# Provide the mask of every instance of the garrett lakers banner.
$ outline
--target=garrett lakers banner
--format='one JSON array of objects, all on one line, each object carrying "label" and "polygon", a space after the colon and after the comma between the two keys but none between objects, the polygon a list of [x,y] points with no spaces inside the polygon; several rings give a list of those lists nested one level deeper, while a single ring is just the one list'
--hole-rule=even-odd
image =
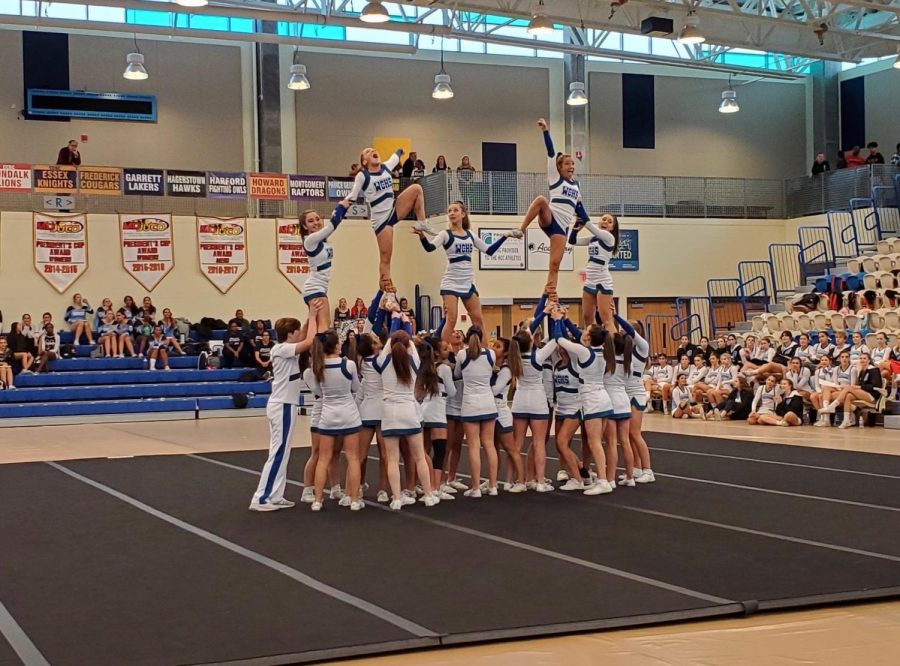
[{"label": "garrett lakers banner", "polygon": [[41,213],[33,213],[33,264],[36,271],[60,293],[65,292],[88,268],[87,235],[87,216],[83,214],[73,215],[56,215]]},{"label": "garrett lakers banner", "polygon": [[152,291],[172,269],[174,265],[172,223],[171,214],[119,214],[120,241],[123,266],[132,277],[148,291]]},{"label": "garrett lakers banner", "polygon": [[80,167],[78,171],[79,189],[82,194],[115,195],[121,194],[122,186],[122,170],[118,168],[102,167]]},{"label": "garrett lakers banner", "polygon": [[206,278],[223,294],[227,293],[246,272],[248,268],[246,238],[246,218],[222,218],[197,216],[198,250],[200,269]]},{"label": "garrett lakers banner", "polygon": [[57,165],[59,166],[32,166],[33,180],[33,191],[41,193],[66,194],[73,193],[78,189],[77,167]]},{"label": "garrett lakers banner", "polygon": [[278,268],[281,273],[297,290],[301,291],[310,270],[307,256],[299,230],[299,220],[279,218],[276,221],[276,240]]}]

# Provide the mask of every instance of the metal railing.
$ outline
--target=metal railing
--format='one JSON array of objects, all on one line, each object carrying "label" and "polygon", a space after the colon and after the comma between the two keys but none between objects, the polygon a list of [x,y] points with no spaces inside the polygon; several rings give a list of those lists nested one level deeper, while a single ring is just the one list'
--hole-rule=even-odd
[{"label": "metal railing", "polygon": [[857,235],[854,217],[850,210],[844,209],[828,211],[827,216],[828,224],[832,235],[835,261],[852,258],[859,255]]},{"label": "metal railing", "polygon": [[805,282],[805,278],[799,258],[801,253],[801,247],[799,243],[769,244],[769,262],[772,269],[774,298],[778,299],[783,294],[793,293],[798,284]]},{"label": "metal railing", "polygon": [[878,218],[878,226],[882,234],[900,234],[900,212],[898,208],[900,185],[900,176],[897,176],[897,186],[877,185],[872,188],[872,197],[875,213]]},{"label": "metal railing", "polygon": [[[709,305],[709,311],[710,327],[713,333],[724,327],[725,321],[720,321],[716,307],[723,308],[736,302],[741,306],[742,319],[746,320],[746,305],[740,296],[740,280],[733,278],[716,278],[707,280],[707,297]],[[728,322],[729,327],[737,322]]]}]

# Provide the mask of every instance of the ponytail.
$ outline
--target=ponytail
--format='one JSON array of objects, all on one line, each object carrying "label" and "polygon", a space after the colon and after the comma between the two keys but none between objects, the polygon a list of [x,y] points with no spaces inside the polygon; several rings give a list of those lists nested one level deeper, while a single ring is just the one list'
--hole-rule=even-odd
[{"label": "ponytail", "polygon": [[631,373],[631,366],[633,351],[633,342],[630,336],[617,332],[614,336],[614,347],[616,355],[622,355],[623,359],[622,364],[626,376]]},{"label": "ponytail", "polygon": [[318,334],[313,342],[312,351],[312,367],[315,378],[320,383],[324,381],[325,359],[327,355],[334,354],[338,348],[340,341],[338,335],[332,328],[322,333]]},{"label": "ponytail", "polygon": [[417,394],[427,397],[434,396],[439,393],[439,384],[434,351],[430,342],[426,341],[416,345],[420,356],[420,370],[416,382],[416,390]]},{"label": "ponytail", "polygon": [[513,378],[514,382],[523,376],[524,372],[524,368],[522,360],[523,348],[522,340],[527,340],[526,344],[530,344],[530,339],[527,338],[527,333],[520,331],[513,336],[510,341],[509,352],[507,358],[507,363]]},{"label": "ponytail", "polygon": [[604,331],[603,346],[603,354],[606,364],[605,374],[610,375],[614,372],[616,364],[615,344],[613,335],[608,331]]},{"label": "ponytail", "polygon": [[467,346],[466,354],[469,361],[473,361],[481,355],[482,351],[482,333],[480,329],[474,326],[469,329],[466,335],[468,345]]},{"label": "ponytail", "polygon": [[412,378],[411,359],[407,346],[409,343],[409,337],[405,331],[398,331],[390,336],[389,344],[391,345],[391,358],[395,373],[400,384],[406,386],[412,385]]}]

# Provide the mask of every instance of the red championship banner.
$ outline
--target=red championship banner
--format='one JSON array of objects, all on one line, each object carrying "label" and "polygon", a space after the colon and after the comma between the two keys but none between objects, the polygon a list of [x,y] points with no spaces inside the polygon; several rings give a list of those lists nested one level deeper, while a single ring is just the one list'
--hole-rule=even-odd
[{"label": "red championship banner", "polygon": [[174,267],[174,252],[171,214],[119,214],[119,233],[123,266],[128,273],[148,291],[152,291]]},{"label": "red championship banner", "polygon": [[277,218],[276,223],[276,241],[278,268],[281,273],[297,290],[302,292],[302,288],[310,271],[308,259],[299,230],[300,228],[299,220],[293,219]]},{"label": "red championship banner", "polygon": [[32,188],[32,174],[31,165],[25,164],[0,163],[0,191],[5,192],[31,192]]},{"label": "red championship banner", "polygon": [[60,293],[65,292],[88,269],[87,232],[87,218],[86,214],[66,215],[55,215],[35,212],[33,216],[33,263],[36,271]]},{"label": "red championship banner", "polygon": [[250,198],[257,199],[283,200],[288,198],[289,192],[287,175],[274,173],[249,173],[248,178],[249,190]]},{"label": "red championship banner", "polygon": [[248,266],[246,224],[246,218],[222,218],[197,216],[198,251],[200,268],[205,277],[223,294],[227,293],[247,271]]}]

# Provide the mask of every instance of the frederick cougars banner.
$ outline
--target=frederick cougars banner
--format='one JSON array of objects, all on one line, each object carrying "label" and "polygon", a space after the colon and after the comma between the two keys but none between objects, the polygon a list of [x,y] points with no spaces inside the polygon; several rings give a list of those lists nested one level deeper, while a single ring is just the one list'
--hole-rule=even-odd
[{"label": "frederick cougars banner", "polygon": [[246,218],[197,217],[197,227],[199,262],[201,271],[210,282],[223,294],[227,293],[244,274],[248,268],[246,237]]},{"label": "frederick cougars banner", "polygon": [[171,214],[119,214],[119,225],[122,259],[125,270],[148,291],[152,291],[172,269],[174,265],[172,224]]},{"label": "frederick cougars banner", "polygon": [[54,215],[42,213],[33,213],[33,263],[36,271],[60,293],[65,292],[88,268],[87,235],[87,218],[85,214],[71,215]]},{"label": "frederick cougars banner", "polygon": [[307,255],[303,245],[303,240],[299,232],[299,221],[295,219],[288,219],[276,218],[277,231],[276,237],[278,269],[297,290],[301,291],[310,270]]}]

